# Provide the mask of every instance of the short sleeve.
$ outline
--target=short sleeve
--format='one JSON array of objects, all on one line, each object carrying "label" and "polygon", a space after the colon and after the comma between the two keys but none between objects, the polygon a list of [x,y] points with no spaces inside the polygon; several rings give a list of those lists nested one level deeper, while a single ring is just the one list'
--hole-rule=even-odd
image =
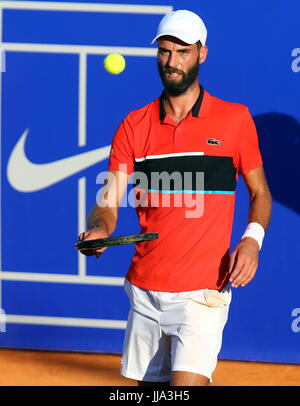
[{"label": "short sleeve", "polygon": [[236,154],[236,164],[238,172],[242,174],[245,174],[252,170],[262,166],[263,162],[259,146],[258,136],[255,124],[248,109],[245,110],[243,123],[242,123],[239,135],[238,146]]},{"label": "short sleeve", "polygon": [[129,175],[133,173],[134,169],[133,131],[129,121],[128,117],[122,121],[114,135],[111,146],[108,169],[128,173]]}]

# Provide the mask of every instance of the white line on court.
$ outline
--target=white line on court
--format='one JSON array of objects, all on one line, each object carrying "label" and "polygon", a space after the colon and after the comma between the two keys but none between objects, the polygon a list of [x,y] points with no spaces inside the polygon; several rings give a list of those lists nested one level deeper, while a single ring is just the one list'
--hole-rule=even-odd
[{"label": "white line on court", "polygon": [[105,55],[112,53],[119,53],[123,55],[130,56],[157,56],[157,48],[135,47],[104,46],[73,45],[44,44],[24,43],[16,43],[2,42],[2,49],[9,51],[30,52],[53,53],[76,54],[84,53],[88,54]]},{"label": "white line on court", "polygon": [[4,280],[11,281],[38,282],[76,284],[102,285],[119,286],[123,286],[124,281],[124,277],[117,277],[95,276],[84,276],[60,274],[39,273],[19,272],[1,271],[1,279]]},{"label": "white line on court", "polygon": [[80,53],[79,58],[79,92],[78,96],[79,98],[78,103],[79,107],[78,112],[79,112],[78,135],[79,139],[78,140],[78,146],[86,146],[86,109],[87,87],[87,57],[86,53]]},{"label": "white line on court", "polygon": [[138,5],[122,4],[100,3],[101,4],[93,3],[82,3],[60,2],[53,2],[9,1],[0,1],[0,7],[11,9],[17,9],[59,11],[67,11],[90,12],[122,13],[155,14],[165,14],[170,12],[174,9],[172,6],[156,5]]},{"label": "white line on court", "polygon": [[[79,113],[78,122],[78,146],[81,147],[85,146],[87,142],[86,135],[86,111],[87,89],[87,53],[79,53],[79,67],[78,90],[78,115]],[[82,232],[86,230],[86,177],[81,177],[78,181],[78,191],[77,195],[78,207],[78,228],[77,233],[78,235]],[[78,250],[78,272],[81,277],[84,277],[86,274],[86,256],[82,255]]]},{"label": "white line on court", "polygon": [[52,326],[77,327],[105,328],[120,329],[125,329],[128,321],[118,320],[97,319],[79,318],[51,317],[45,316],[35,316],[13,315],[5,314],[5,320],[6,324],[12,323],[15,324],[45,325]]},{"label": "white line on court", "polygon": [[[78,181],[78,231],[78,235],[82,232],[86,231],[86,179],[85,177],[81,177]],[[86,256],[82,254],[78,251],[78,272],[80,277],[84,277],[86,274]]]},{"label": "white line on court", "polygon": [[[0,312],[2,308],[2,282],[1,278],[2,268],[2,186],[1,188],[2,182],[2,152],[1,154],[2,148],[2,70],[0,66]],[[0,10],[0,52],[4,52],[2,46],[3,24],[2,26],[3,19],[3,15],[1,7]]]}]

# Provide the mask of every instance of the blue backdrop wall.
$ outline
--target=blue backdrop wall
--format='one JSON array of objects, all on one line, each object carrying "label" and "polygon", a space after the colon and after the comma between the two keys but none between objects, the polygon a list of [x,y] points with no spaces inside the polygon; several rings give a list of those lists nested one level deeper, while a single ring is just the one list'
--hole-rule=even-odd
[{"label": "blue backdrop wall", "polygon": [[[259,259],[259,267],[256,277],[247,287],[234,290],[229,321],[225,329],[223,346],[220,356],[224,359],[300,363],[300,260],[299,232],[300,226],[300,179],[298,161],[300,154],[300,29],[299,22],[300,4],[298,0],[206,1],[136,1],[128,6],[128,1],[119,0],[117,5],[92,2],[50,2],[0,2],[1,44],[1,200],[1,265],[0,280],[1,302],[0,347],[121,353],[129,305],[123,287],[123,279],[133,253],[133,246],[108,249],[100,259],[79,257],[73,245],[79,232],[84,231],[87,212],[95,202],[97,174],[106,169],[109,148],[115,129],[128,112],[144,105],[160,95],[162,87],[156,70],[155,47],[150,44],[162,15],[174,9],[190,9],[203,17],[208,29],[208,59],[200,68],[200,83],[213,95],[229,101],[242,103],[248,106],[256,122],[265,169],[274,200],[272,219]],[[235,218],[232,237],[232,249],[239,240],[247,224],[248,206],[248,193],[241,177],[238,182]],[[140,231],[134,208],[126,207],[121,209],[115,235]],[[109,75],[103,68],[103,59],[108,53],[117,51],[124,55],[127,63],[126,71],[118,76]]]}]

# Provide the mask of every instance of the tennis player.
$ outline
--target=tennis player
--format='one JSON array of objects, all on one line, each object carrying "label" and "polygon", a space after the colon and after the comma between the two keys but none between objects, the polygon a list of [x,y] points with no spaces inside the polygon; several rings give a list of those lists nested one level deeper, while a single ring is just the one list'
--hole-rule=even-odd
[{"label": "tennis player", "polygon": [[[164,90],[160,97],[143,107],[130,113],[122,122],[114,135],[109,162],[109,173],[115,177],[106,190],[107,207],[94,206],[89,215],[87,231],[79,236],[80,240],[107,237],[115,230],[118,213],[118,208],[131,174],[138,172],[145,175],[148,185],[137,189],[137,200],[143,193],[144,203],[136,206],[142,232],[158,232],[159,240],[137,244],[124,285],[131,304],[124,344],[121,372],[125,377],[137,380],[139,385],[204,386],[212,382],[212,374],[216,366],[231,300],[231,288],[244,287],[254,278],[258,265],[258,256],[271,215],[272,200],[265,175],[255,125],[247,107],[241,104],[224,101],[208,93],[198,79],[199,67],[207,59],[208,49],[206,45],[207,31],[203,21],[198,15],[186,10],[180,10],[167,14],[160,23],[154,41],[158,43],[157,63]],[[248,222],[245,218],[245,231],[236,247],[229,253],[234,210],[235,192],[238,174],[242,175],[249,192],[250,201]],[[154,187],[152,178],[166,172],[174,180],[167,185],[157,181]],[[178,176],[183,180],[188,173],[193,176],[189,184],[177,182]],[[169,196],[169,205],[160,204],[163,196]],[[187,197],[192,198],[196,206],[193,211]],[[104,249],[86,254],[100,256]],[[182,198],[182,205],[174,204],[177,196]]]}]

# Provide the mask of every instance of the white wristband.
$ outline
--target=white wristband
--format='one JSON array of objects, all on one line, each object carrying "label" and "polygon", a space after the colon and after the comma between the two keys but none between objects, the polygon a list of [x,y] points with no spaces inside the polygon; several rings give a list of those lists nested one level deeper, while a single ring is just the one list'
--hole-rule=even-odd
[{"label": "white wristband", "polygon": [[252,222],[248,224],[244,233],[241,239],[242,239],[245,237],[251,237],[255,239],[258,242],[260,251],[265,233],[265,231],[261,224],[260,224],[256,222]]}]

